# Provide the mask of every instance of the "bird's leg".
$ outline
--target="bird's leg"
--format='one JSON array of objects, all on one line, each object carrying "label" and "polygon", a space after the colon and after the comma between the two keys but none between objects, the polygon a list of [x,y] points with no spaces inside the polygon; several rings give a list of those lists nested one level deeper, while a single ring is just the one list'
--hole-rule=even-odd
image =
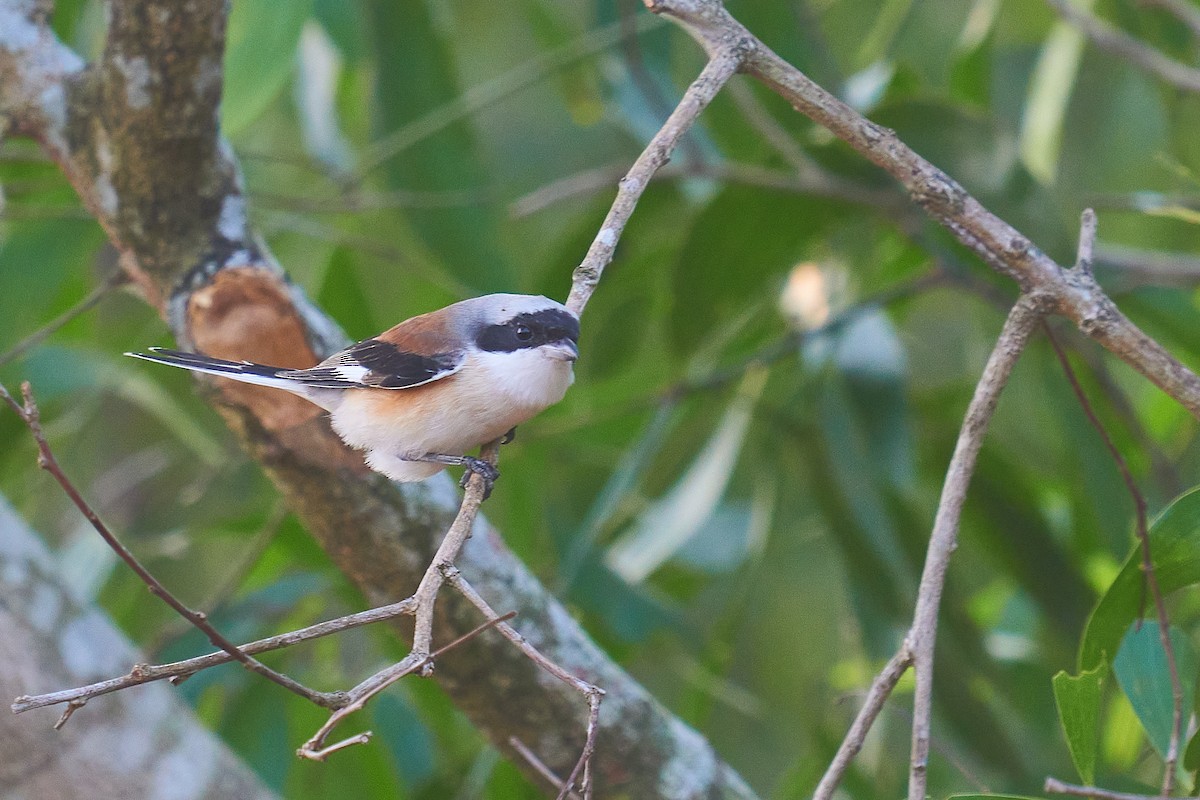
[{"label": "bird's leg", "polygon": [[421,456],[405,458],[409,460],[431,462],[465,467],[465,471],[459,485],[465,488],[472,473],[479,475],[484,481],[484,500],[490,496],[494,482],[499,478],[499,471],[495,466],[481,459],[472,456],[437,453],[427,453]]},{"label": "bird's leg", "polygon": [[515,426],[508,430],[500,440],[500,445],[506,445],[512,443],[516,437],[517,428]]}]

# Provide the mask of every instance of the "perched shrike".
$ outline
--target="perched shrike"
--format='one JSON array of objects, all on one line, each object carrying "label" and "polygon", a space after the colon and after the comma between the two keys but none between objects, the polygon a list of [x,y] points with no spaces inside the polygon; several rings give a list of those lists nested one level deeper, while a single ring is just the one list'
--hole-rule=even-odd
[{"label": "perched shrike", "polygon": [[578,355],[579,320],[567,307],[539,295],[491,294],[459,302],[405,321],[375,337],[358,342],[308,369],[287,369],[156,348],[129,356],[291,392],[329,411],[333,428],[349,446],[365,451],[368,466],[396,481],[420,481],[451,465],[462,465],[485,478],[488,490],[498,474],[492,465],[465,453],[511,432],[515,427],[561,399],[573,381],[572,365]]}]

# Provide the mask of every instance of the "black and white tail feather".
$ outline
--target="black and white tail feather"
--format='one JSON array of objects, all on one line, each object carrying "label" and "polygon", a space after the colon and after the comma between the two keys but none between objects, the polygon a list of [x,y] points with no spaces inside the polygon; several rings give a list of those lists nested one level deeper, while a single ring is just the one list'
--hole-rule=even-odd
[{"label": "black and white tail feather", "polygon": [[276,367],[244,361],[237,362],[207,356],[199,353],[178,351],[164,348],[150,347],[147,353],[129,352],[124,355],[148,361],[182,368],[197,372],[225,377],[249,384],[265,386],[284,390],[300,396],[329,410],[340,393],[328,391],[348,388],[357,384],[342,380],[332,380],[325,374],[311,374],[307,371]]}]

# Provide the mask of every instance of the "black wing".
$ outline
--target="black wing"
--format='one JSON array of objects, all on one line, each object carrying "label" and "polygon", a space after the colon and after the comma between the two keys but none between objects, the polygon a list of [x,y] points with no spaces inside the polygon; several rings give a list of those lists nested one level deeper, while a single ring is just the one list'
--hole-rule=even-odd
[{"label": "black wing", "polygon": [[367,339],[352,346],[310,369],[281,371],[279,377],[299,381],[314,388],[353,388],[360,387],[398,389],[416,387],[452,375],[461,368],[464,360],[461,352],[444,353],[427,356],[406,351],[391,343],[378,339]]}]

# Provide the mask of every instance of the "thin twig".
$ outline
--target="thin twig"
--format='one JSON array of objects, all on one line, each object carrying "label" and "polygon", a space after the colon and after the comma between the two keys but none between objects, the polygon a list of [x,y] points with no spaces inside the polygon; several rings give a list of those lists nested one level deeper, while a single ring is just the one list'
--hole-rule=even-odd
[{"label": "thin twig", "polygon": [[[535,84],[544,77],[577,61],[607,49],[618,43],[627,34],[619,21],[599,29],[587,32],[557,48],[539,54],[525,63],[481,85],[472,87],[451,101],[435,108],[372,144],[363,155],[349,182],[352,186],[360,183],[376,167],[456,122],[469,117],[522,89]],[[656,18],[638,17],[635,31],[640,34],[660,24]]]},{"label": "thin twig", "polygon": [[1093,275],[1094,255],[1098,225],[1097,215],[1093,209],[1087,208],[1081,213],[1081,222],[1080,233],[1078,238],[1077,255],[1075,267],[1084,274],[1089,276]]},{"label": "thin twig", "polygon": [[734,82],[729,85],[729,95],[740,111],[743,119],[753,127],[758,133],[795,171],[799,175],[805,175],[818,168],[815,163],[800,146],[791,132],[787,131],[755,93],[751,85],[741,82]]},{"label": "thin twig", "polygon": [[[640,2],[636,0],[620,0],[616,3],[622,32],[621,49],[627,69],[634,85],[654,114],[666,117],[673,109],[673,105],[647,69],[642,54],[639,40],[636,34],[639,21],[646,18],[637,12]],[[690,137],[685,137],[680,144],[685,160],[690,163],[698,164],[704,162],[704,154],[698,143]]]},{"label": "thin twig", "polygon": [[1152,795],[1118,792],[1090,786],[1084,786],[1065,783],[1049,776],[1044,783],[1043,792],[1088,798],[1095,800],[1162,800],[1163,795]]},{"label": "thin twig", "polygon": [[[197,657],[162,665],[135,665],[128,674],[85,686],[41,695],[17,697],[10,708],[17,713],[61,703],[85,702],[90,698],[155,681],[187,677],[196,673],[235,660],[228,652],[220,651]],[[239,646],[241,652],[252,655],[288,647],[303,642],[405,615],[412,615],[415,609],[415,601],[410,597],[398,602],[319,623],[300,629],[250,642]],[[334,693],[343,698],[345,693]]]},{"label": "thin twig", "polygon": [[[574,675],[545,656],[510,625],[501,623],[496,630],[519,648],[524,655],[544,670],[582,695],[586,700],[589,709],[585,733],[585,743],[580,755],[566,781],[559,784],[562,788],[557,800],[562,800],[573,787],[577,778],[582,774],[580,785],[584,800],[591,800],[592,792],[591,760],[595,750],[600,704],[605,694],[604,690]],[[456,568],[451,567],[446,570],[446,581],[489,618],[494,618],[497,614],[486,601],[470,585]]]},{"label": "thin twig", "polygon": [[485,205],[496,200],[499,194],[495,188],[477,188],[479,189],[429,191],[397,190],[381,193],[365,193],[351,192],[335,197],[313,197],[302,195],[295,196],[257,191],[251,195],[251,200],[258,206],[305,213],[356,214],[369,211],[405,208],[438,209]]},{"label": "thin twig", "polygon": [[932,711],[933,661],[940,601],[950,557],[957,544],[958,526],[967,491],[984,435],[1003,389],[1016,362],[1045,311],[1045,298],[1023,294],[1010,313],[969,405],[949,467],[936,515],[918,593],[913,625],[909,635],[916,680],[913,705],[912,751],[910,765],[909,800],[925,800]]},{"label": "thin twig", "polygon": [[619,239],[640,198],[653,175],[668,162],[677,144],[699,115],[740,67],[744,54],[739,48],[727,47],[713,56],[687,90],[677,106],[618,185],[617,195],[600,229],[581,264],[575,270],[570,294],[565,305],[577,315],[581,315],[605,268],[612,260]]},{"label": "thin twig", "polygon": [[1145,250],[1121,246],[1102,244],[1096,250],[1096,263],[1119,272],[1123,286],[1136,283],[1192,287],[1200,281],[1200,258],[1192,254]]},{"label": "thin twig", "polygon": [[346,693],[347,701],[333,712],[325,723],[297,752],[298,756],[311,760],[322,761],[330,754],[353,744],[367,743],[371,735],[370,731],[362,733],[325,747],[324,742],[328,735],[345,717],[362,709],[369,700],[405,676],[421,671],[442,655],[479,635],[486,630],[516,616],[515,611],[487,620],[467,633],[431,653],[423,654],[413,651],[400,661],[373,675]]},{"label": "thin twig", "polygon": [[[1166,658],[1172,687],[1173,711],[1171,734],[1164,760],[1165,766],[1162,788],[1163,795],[1170,795],[1173,790],[1183,723],[1183,691],[1176,657],[1169,633],[1169,619],[1153,563],[1147,517],[1147,503],[1125,459],[1095,412],[1073,369],[1063,348],[1043,320],[1043,327],[1064,373],[1090,424],[1095,428],[1116,466],[1135,505],[1136,533],[1142,556],[1142,571],[1156,610],[1160,639]],[[1082,215],[1078,254],[1075,270],[1090,275],[1092,254],[1097,232],[1097,221],[1095,213],[1087,208]]]},{"label": "thin twig", "polygon": [[[687,162],[679,165],[666,165],[651,176],[651,182],[697,178],[711,179],[726,184],[751,186],[800,194],[824,197],[877,208],[900,214],[905,199],[894,191],[863,185],[815,168],[799,174],[738,162],[715,163]],[[613,164],[583,170],[550,182],[514,200],[509,207],[513,218],[522,218],[554,206],[564,200],[594,194],[607,189],[626,172],[624,164]]]},{"label": "thin twig", "polygon": [[[432,652],[433,614],[437,595],[446,578],[447,570],[452,569],[460,551],[471,534],[479,508],[485,497],[485,482],[479,474],[471,473],[458,514],[451,525],[425,573],[413,596],[417,604],[413,642],[413,652],[425,657]],[[480,451],[480,459],[494,466],[500,442],[496,441],[487,444]]]},{"label": "thin twig", "polygon": [[77,508],[111,548],[148,587],[150,591],[205,634],[213,645],[224,651],[247,668],[320,706],[328,708],[335,707],[338,701],[337,695],[319,692],[308,688],[291,678],[275,671],[245,653],[213,627],[202,613],[193,611],[172,594],[146,569],[106,526],[66,475],[57,462],[41,427],[39,412],[28,381],[22,384],[23,403],[18,403],[4,387],[0,384],[0,399],[9,405],[27,425],[39,449],[38,465],[53,476]]},{"label": "thin twig", "polygon": [[[565,785],[561,778],[556,775],[542,760],[517,737],[511,736],[508,741],[511,747],[542,777],[556,789],[562,789]],[[582,800],[579,794],[570,790],[567,796],[570,800]]]},{"label": "thin twig", "polygon": [[1142,556],[1142,571],[1156,610],[1160,639],[1165,653],[1172,687],[1173,711],[1171,734],[1164,762],[1163,795],[1169,795],[1173,789],[1182,731],[1183,692],[1175,653],[1169,634],[1169,619],[1153,564],[1147,518],[1147,503],[1122,455],[1095,412],[1072,367],[1065,351],[1048,326],[1043,323],[1044,330],[1071,387],[1091,425],[1095,428],[1117,467],[1135,505],[1136,533]]},{"label": "thin twig", "polygon": [[1180,89],[1191,92],[1200,92],[1200,71],[1175,60],[1156,49],[1095,16],[1070,0],[1046,0],[1065,20],[1078,29],[1097,46],[1128,61]]},{"label": "thin twig", "polygon": [[958,524],[974,465],[992,415],[1012,369],[1045,311],[1045,298],[1023,294],[1011,310],[969,404],[947,473],[926,555],[924,570],[918,591],[912,627],[899,648],[873,682],[866,699],[814,793],[813,800],[830,800],[854,756],[860,751],[870,729],[894,687],[909,666],[915,667],[917,679],[913,710],[913,738],[909,788],[909,800],[924,800],[929,749],[932,696],[932,667],[939,606],[949,560],[957,544]]},{"label": "thin twig", "polygon": [[899,680],[912,664],[912,651],[907,636],[901,646],[874,680],[860,709],[834,757],[813,794],[813,800],[831,800],[841,779],[853,759],[861,750],[867,735]]}]

